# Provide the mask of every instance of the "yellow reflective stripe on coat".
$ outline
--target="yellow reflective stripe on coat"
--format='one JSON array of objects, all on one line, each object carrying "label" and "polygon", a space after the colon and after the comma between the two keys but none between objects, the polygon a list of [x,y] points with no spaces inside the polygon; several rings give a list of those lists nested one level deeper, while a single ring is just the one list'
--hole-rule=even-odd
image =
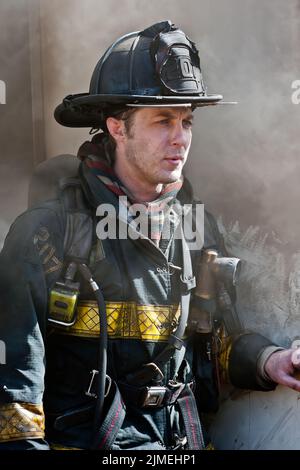
[{"label": "yellow reflective stripe on coat", "polygon": [[31,404],[27,403],[9,403],[0,405],[0,442],[6,442],[12,440],[17,440],[33,438],[44,438],[45,422],[44,414],[42,405]]},{"label": "yellow reflective stripe on coat", "polygon": [[50,443],[50,446],[51,450],[61,451],[64,450],[68,451],[75,450],[83,450],[85,449],[74,447],[67,447],[63,445],[60,444]]},{"label": "yellow reflective stripe on coat", "polygon": [[[180,314],[180,305],[169,305],[165,306],[153,305],[139,305],[134,302],[106,302],[106,306],[108,333],[110,338],[121,339],[137,339],[147,341],[167,341],[176,324]],[[55,327],[55,330],[63,334],[86,337],[98,337],[100,332],[99,323],[98,306],[95,301],[79,301],[77,309],[77,318],[75,324],[69,327]]]}]

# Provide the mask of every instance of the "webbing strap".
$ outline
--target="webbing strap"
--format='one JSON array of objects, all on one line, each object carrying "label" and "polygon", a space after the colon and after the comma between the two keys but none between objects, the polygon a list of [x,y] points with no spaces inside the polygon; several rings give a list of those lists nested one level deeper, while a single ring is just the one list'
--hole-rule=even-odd
[{"label": "webbing strap", "polygon": [[184,236],[183,230],[181,226],[182,253],[183,265],[181,280],[181,313],[178,326],[175,332],[170,335],[167,346],[153,359],[151,363],[144,365],[137,373],[130,374],[126,377],[127,381],[141,386],[148,383],[157,376],[157,371],[161,371],[164,366],[171,358],[174,354],[175,350],[180,350],[183,345],[183,338],[188,319],[191,291],[196,285],[195,277],[193,275],[191,256],[189,248]]},{"label": "webbing strap", "polygon": [[89,255],[92,245],[93,225],[92,213],[88,209],[83,197],[83,195],[79,179],[75,178],[65,178],[60,189],[60,197],[62,201],[65,212],[66,224],[65,230],[64,245],[65,260],[69,260],[77,262],[88,263]]},{"label": "webbing strap", "polygon": [[[125,406],[116,383],[112,380],[111,383],[108,395],[106,399],[109,404],[107,414],[104,413],[105,417],[103,421],[99,426],[97,430],[97,442],[93,449],[110,449],[123,423],[125,416]],[[53,425],[56,430],[62,431],[76,425],[92,420],[95,414],[95,403],[91,404],[88,404],[66,413],[55,418]]]},{"label": "webbing strap", "polygon": [[203,450],[205,446],[202,428],[200,421],[197,407],[194,395],[192,391],[188,385],[186,385],[185,388],[178,399],[177,402],[179,406],[184,424],[187,440],[188,448],[192,450]]},{"label": "webbing strap", "polygon": [[[111,404],[107,413],[102,423],[100,423],[99,429],[97,433],[97,443],[93,449],[98,449],[109,450],[111,447],[123,423],[125,416],[126,412],[126,408],[121,396],[118,388],[115,382],[112,382],[110,393],[113,397]],[[109,402],[109,395],[107,398]]]}]

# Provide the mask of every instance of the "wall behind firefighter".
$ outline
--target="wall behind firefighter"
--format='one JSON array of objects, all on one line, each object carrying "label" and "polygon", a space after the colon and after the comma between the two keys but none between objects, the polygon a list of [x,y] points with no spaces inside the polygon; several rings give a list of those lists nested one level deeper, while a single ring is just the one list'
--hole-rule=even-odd
[{"label": "wall behind firefighter", "polygon": [[[183,5],[182,0],[126,0],[120,1],[78,0],[30,0],[6,0],[0,3],[6,18],[0,28],[2,41],[0,79],[7,81],[7,87],[14,90],[6,104],[0,104],[1,120],[1,221],[0,232],[3,237],[9,223],[26,205],[24,197],[30,172],[38,161],[63,153],[75,154],[80,143],[88,138],[88,130],[62,128],[53,120],[53,108],[68,94],[88,91],[89,80],[96,62],[113,40],[124,33],[143,28],[161,19],[169,19],[181,26],[198,45],[204,77],[209,93],[223,93],[225,100],[237,100],[239,105],[204,108],[197,111],[191,154],[185,172],[193,183],[196,194],[217,217],[230,251],[245,260],[243,273],[238,292],[238,310],[246,327],[254,328],[286,347],[300,336],[300,246],[298,239],[300,224],[298,207],[300,166],[299,159],[300,144],[299,137],[300,107],[292,102],[292,83],[300,78],[300,0],[243,0],[186,0]],[[280,389],[268,394],[247,392],[228,394],[212,427],[212,435],[218,448],[245,449],[300,448],[297,393]],[[10,28],[5,22],[10,16]],[[20,15],[22,8],[26,15]]]}]

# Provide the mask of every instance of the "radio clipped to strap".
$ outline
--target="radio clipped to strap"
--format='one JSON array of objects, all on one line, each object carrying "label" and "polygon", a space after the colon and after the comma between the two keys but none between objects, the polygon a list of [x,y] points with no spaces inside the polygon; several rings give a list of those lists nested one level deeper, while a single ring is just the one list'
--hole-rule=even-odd
[{"label": "radio clipped to strap", "polygon": [[48,318],[49,322],[65,327],[73,326],[76,321],[77,309],[77,304],[80,286],[79,282],[74,282],[74,278],[77,270],[77,264],[71,261],[67,268],[64,281],[57,281],[50,292],[49,305],[49,314]]}]

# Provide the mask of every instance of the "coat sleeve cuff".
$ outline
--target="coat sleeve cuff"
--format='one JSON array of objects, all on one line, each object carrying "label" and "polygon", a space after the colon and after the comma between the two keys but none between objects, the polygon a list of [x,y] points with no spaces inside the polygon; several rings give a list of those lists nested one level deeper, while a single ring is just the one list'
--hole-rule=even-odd
[{"label": "coat sleeve cuff", "polygon": [[284,348],[277,346],[273,345],[271,346],[267,346],[261,353],[258,359],[257,364],[257,375],[258,381],[262,381],[264,383],[273,383],[269,376],[268,375],[265,370],[265,365],[270,356],[275,352],[279,351],[284,350]]},{"label": "coat sleeve cuff", "polygon": [[[234,338],[230,352],[228,368],[229,378],[232,384],[239,388],[264,391],[274,390],[277,384],[270,380],[265,373],[263,369],[264,365],[267,359],[278,348],[269,340],[260,334],[248,332],[240,335]],[[263,374],[260,373],[263,370]]]},{"label": "coat sleeve cuff", "polygon": [[0,420],[1,424],[0,429],[0,443],[19,440],[34,439],[44,439],[45,422],[43,408],[43,406],[38,404],[20,403],[12,403],[0,404]]}]

